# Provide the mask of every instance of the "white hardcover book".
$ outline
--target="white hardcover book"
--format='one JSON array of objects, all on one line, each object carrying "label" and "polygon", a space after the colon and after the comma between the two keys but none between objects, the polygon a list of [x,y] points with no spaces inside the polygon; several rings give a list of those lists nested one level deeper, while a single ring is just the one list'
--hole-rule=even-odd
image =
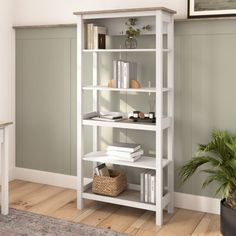
[{"label": "white hardcover book", "polygon": [[122,65],[122,88],[129,88],[130,86],[130,80],[137,80],[137,63],[129,62],[123,62]]},{"label": "white hardcover book", "polygon": [[117,88],[122,88],[122,67],[123,61],[119,60],[117,62]]},{"label": "white hardcover book", "polygon": [[156,190],[155,186],[156,182],[156,175],[154,170],[151,175],[150,183],[151,193],[150,202],[154,204],[155,202],[155,191],[156,193],[155,189]]},{"label": "white hardcover book", "polygon": [[140,144],[132,143],[127,143],[117,142],[112,144],[107,147],[107,151],[112,151],[110,150],[119,151],[129,152],[131,153],[136,151],[140,149],[141,147],[141,145]]},{"label": "white hardcover book", "polygon": [[145,173],[149,170],[144,170],[140,175],[140,201],[143,202],[145,201]]},{"label": "white hardcover book", "polygon": [[115,60],[113,62],[113,80],[115,81],[114,86],[116,89],[118,86],[118,62],[119,61]]},{"label": "white hardcover book", "polygon": [[145,197],[145,202],[149,202],[149,187],[150,189],[149,185],[149,181],[150,169],[149,171],[145,173],[145,193],[144,197],[145,195],[144,199]]},{"label": "white hardcover book", "polygon": [[129,74],[130,68],[130,62],[123,62],[122,65],[122,81],[121,85],[122,83],[122,88],[129,88],[130,82]]},{"label": "white hardcover book", "polygon": [[114,156],[126,158],[134,158],[134,157],[143,155],[144,152],[143,149],[140,149],[136,151],[131,153],[130,152],[114,151],[113,150],[107,151],[107,154],[112,156],[112,155]]}]

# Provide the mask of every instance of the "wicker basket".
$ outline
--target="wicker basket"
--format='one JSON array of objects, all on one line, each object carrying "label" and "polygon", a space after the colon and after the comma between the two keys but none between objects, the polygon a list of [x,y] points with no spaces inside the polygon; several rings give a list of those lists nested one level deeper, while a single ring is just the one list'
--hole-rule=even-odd
[{"label": "wicker basket", "polygon": [[95,193],[103,195],[112,196],[117,196],[123,191],[127,188],[127,179],[125,173],[121,171],[109,170],[110,176],[111,177],[105,176],[99,176],[95,175],[93,179],[92,190]]}]

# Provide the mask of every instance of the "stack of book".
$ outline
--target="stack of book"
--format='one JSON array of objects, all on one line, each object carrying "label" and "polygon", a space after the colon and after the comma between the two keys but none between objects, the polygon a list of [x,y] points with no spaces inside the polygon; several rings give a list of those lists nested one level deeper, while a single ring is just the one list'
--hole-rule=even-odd
[{"label": "stack of book", "polygon": [[155,204],[156,200],[156,172],[153,170],[144,170],[140,175],[140,198],[141,202],[143,202]]},{"label": "stack of book", "polygon": [[133,62],[126,61],[120,60],[117,60],[113,61],[113,76],[114,84],[116,88],[130,88],[130,81],[132,80],[136,80],[137,78],[137,63]]},{"label": "stack of book", "polygon": [[110,159],[118,160],[123,161],[134,162],[142,157],[143,153],[144,153],[142,148],[141,150],[141,146],[140,144],[126,143],[115,143],[113,144],[108,146],[107,149],[107,154]]},{"label": "stack of book", "polygon": [[97,26],[92,23],[89,23],[85,25],[85,48],[88,49],[105,49],[106,47],[106,28],[101,26]]}]

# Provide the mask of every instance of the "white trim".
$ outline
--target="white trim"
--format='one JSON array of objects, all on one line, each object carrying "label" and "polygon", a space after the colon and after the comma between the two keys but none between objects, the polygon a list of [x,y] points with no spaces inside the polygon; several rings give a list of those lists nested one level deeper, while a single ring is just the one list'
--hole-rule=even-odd
[{"label": "white trim", "polygon": [[220,199],[207,197],[196,195],[181,193],[175,192],[175,197],[174,195],[175,203],[175,207],[181,208],[198,211],[211,213],[214,214],[220,214]]},{"label": "white trim", "polygon": [[[77,183],[77,177],[75,176],[66,175],[55,173],[47,172],[36,170],[16,167],[14,172],[14,169],[10,169],[10,180],[15,179],[51,185],[65,188],[76,189]],[[175,192],[174,199],[175,207],[204,212],[216,214],[220,214],[220,199],[212,198],[201,196],[183,193]],[[88,183],[90,182],[90,178],[85,178],[85,182]]]}]

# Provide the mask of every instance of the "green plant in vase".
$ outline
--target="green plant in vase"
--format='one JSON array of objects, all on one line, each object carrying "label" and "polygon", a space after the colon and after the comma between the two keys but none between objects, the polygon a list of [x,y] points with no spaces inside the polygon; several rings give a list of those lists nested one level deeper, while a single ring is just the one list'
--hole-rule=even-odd
[{"label": "green plant in vase", "polygon": [[126,37],[125,44],[126,48],[130,49],[134,49],[137,48],[137,42],[136,38],[140,36],[141,32],[142,31],[140,30],[147,31],[151,30],[151,26],[149,25],[143,26],[141,30],[138,28],[136,27],[137,23],[137,18],[129,18],[127,22],[124,24],[128,27],[126,31],[125,32]]}]

